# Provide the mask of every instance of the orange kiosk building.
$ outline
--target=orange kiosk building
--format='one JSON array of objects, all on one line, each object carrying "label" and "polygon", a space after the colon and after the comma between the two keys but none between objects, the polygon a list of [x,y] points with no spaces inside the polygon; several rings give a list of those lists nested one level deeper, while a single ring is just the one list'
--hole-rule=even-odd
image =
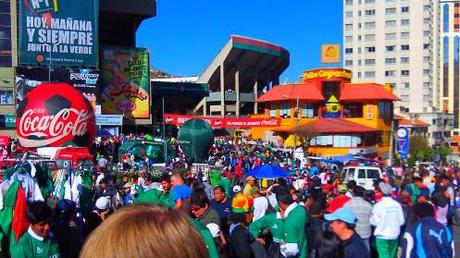
[{"label": "orange kiosk building", "polygon": [[358,154],[388,158],[390,146],[390,138],[393,116],[393,101],[399,100],[392,92],[391,87],[373,83],[351,83],[352,74],[349,70],[338,68],[322,68],[305,71],[301,82],[295,84],[277,85],[258,98],[256,102],[264,104],[264,113],[252,116],[256,118],[264,118],[277,117],[281,118],[281,125],[277,127],[251,128],[252,138],[269,139],[283,138],[287,147],[290,140],[292,145],[304,136],[310,140],[308,144],[302,143],[309,146],[308,152],[322,156],[331,156],[351,154]]}]

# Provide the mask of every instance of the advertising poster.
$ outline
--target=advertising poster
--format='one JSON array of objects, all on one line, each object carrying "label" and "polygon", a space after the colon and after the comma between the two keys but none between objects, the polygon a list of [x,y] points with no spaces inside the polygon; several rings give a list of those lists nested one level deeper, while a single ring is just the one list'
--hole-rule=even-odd
[{"label": "advertising poster", "polygon": [[409,132],[407,128],[403,127],[399,127],[397,131],[397,142],[396,146],[397,148],[397,152],[399,153],[402,160],[406,160],[408,158],[409,152]]},{"label": "advertising poster", "polygon": [[340,45],[338,44],[324,44],[322,45],[321,46],[321,62],[324,63],[340,63]]},{"label": "advertising poster", "polygon": [[192,119],[199,119],[209,123],[212,128],[240,128],[263,127],[276,127],[281,125],[281,118],[238,118],[222,117],[224,118],[217,117],[195,116],[184,115],[170,114],[165,114],[165,124],[172,124],[177,126],[181,126],[188,121]]},{"label": "advertising poster", "polygon": [[29,91],[41,84],[50,80],[53,81],[65,82],[75,87],[90,102],[94,109],[96,108],[96,103],[99,103],[97,96],[97,85],[100,77],[98,72],[100,71],[88,69],[70,69],[64,68],[54,69],[51,71],[45,68],[36,68],[16,67],[16,100],[17,106],[25,98]]},{"label": "advertising poster", "polygon": [[77,66],[98,67],[98,24],[99,0],[81,0],[75,1],[53,0],[18,0],[18,54],[19,64],[38,65],[73,66]]},{"label": "advertising poster", "polygon": [[124,116],[132,118],[150,118],[150,88],[149,55],[148,50],[143,48],[106,48],[102,51],[101,62],[101,110],[102,114],[124,114]]}]

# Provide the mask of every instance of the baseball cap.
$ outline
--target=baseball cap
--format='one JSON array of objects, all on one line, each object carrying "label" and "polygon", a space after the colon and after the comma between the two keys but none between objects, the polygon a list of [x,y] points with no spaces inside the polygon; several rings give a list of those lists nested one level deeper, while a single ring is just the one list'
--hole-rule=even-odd
[{"label": "baseball cap", "polygon": [[380,182],[378,185],[378,186],[381,191],[383,195],[391,195],[393,191],[392,187],[390,187],[392,186],[383,182]]},{"label": "baseball cap", "polygon": [[238,193],[242,191],[241,187],[242,186],[237,185],[233,186],[233,189],[232,189],[234,193]]},{"label": "baseball cap", "polygon": [[210,223],[205,226],[209,229],[209,230],[213,238],[219,237],[221,232],[220,231],[220,226],[215,223]]},{"label": "baseball cap", "polygon": [[355,224],[357,219],[355,214],[350,208],[346,207],[338,209],[333,213],[329,214],[325,214],[324,217],[326,220],[331,221],[341,220],[342,221],[351,224]]},{"label": "baseball cap", "polygon": [[105,197],[99,197],[96,201],[95,205],[97,209],[102,210],[106,210],[108,206],[108,199]]}]

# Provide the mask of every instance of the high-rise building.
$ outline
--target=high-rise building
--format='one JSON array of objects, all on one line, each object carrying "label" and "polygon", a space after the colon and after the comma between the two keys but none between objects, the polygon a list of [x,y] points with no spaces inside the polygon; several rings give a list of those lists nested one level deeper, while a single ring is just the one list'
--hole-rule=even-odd
[{"label": "high-rise building", "polygon": [[406,115],[412,119],[422,119],[431,125],[436,121],[441,120],[447,126],[440,126],[430,127],[428,134],[432,144],[439,144],[445,141],[450,136],[445,131],[450,130],[450,116],[445,113],[441,106],[441,76],[440,47],[441,20],[439,0],[420,0],[416,1],[402,0],[344,0],[343,19],[344,38],[343,39],[344,67],[353,71],[353,82],[375,82],[392,85],[394,92],[402,100],[395,103],[395,112],[402,115]]},{"label": "high-rise building", "polygon": [[460,55],[459,51],[460,43],[460,1],[444,0],[440,0],[440,5],[439,9],[440,15],[440,31],[441,37],[439,51],[440,49],[440,79],[441,109],[444,111],[454,114],[453,125],[454,128],[453,135],[460,135],[460,68],[459,63]]}]

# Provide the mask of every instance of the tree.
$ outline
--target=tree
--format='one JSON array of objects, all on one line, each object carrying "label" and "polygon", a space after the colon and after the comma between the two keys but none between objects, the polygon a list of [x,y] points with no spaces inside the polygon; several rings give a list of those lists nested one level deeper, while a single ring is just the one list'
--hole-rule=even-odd
[{"label": "tree", "polygon": [[423,160],[427,159],[432,156],[432,150],[429,145],[426,137],[419,135],[414,135],[410,137],[410,141],[409,150],[410,155],[418,160]]},{"label": "tree", "polygon": [[300,125],[294,128],[294,132],[301,140],[304,144],[305,150],[307,152],[309,147],[310,141],[312,138],[318,135],[308,124],[302,124],[304,125]]}]

